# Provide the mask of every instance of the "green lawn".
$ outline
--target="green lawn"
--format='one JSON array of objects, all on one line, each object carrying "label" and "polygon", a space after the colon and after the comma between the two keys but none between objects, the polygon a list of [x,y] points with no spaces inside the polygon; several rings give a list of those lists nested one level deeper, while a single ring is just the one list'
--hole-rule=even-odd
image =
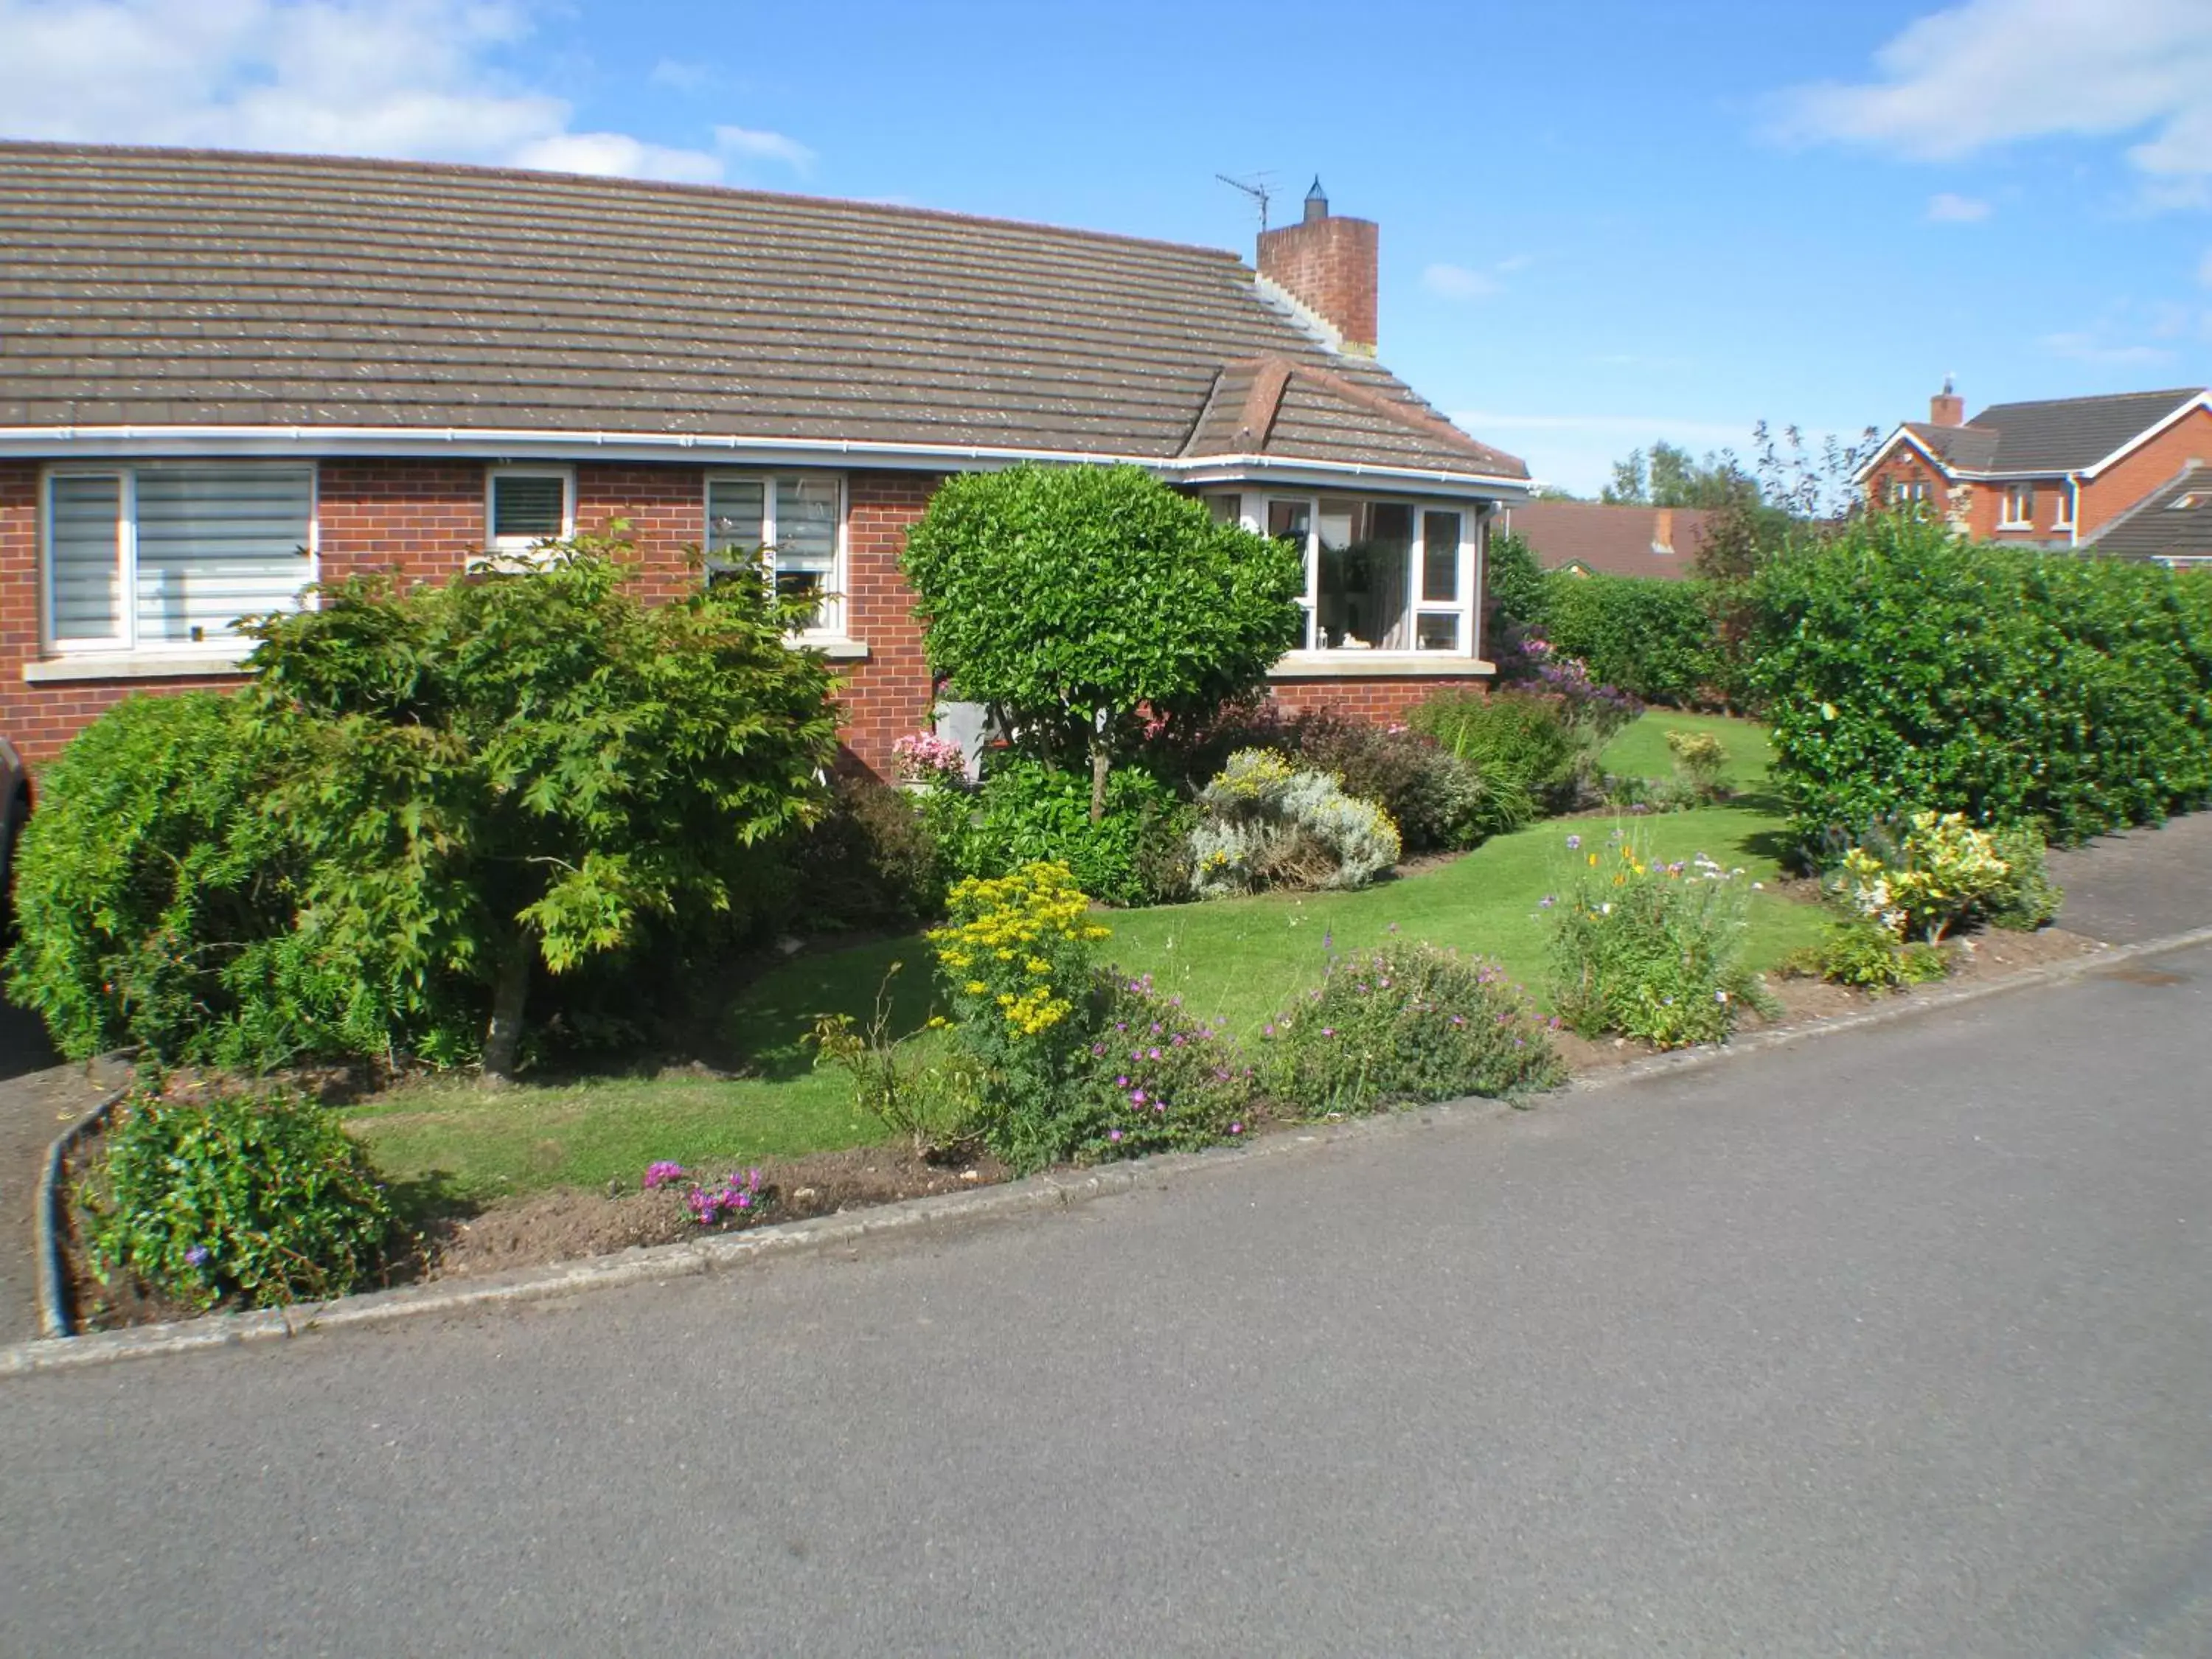
[{"label": "green lawn", "polygon": [[[727,1029],[757,1073],[735,1081],[688,1076],[523,1086],[490,1097],[462,1082],[410,1085],[362,1109],[353,1121],[389,1174],[407,1180],[442,1171],[453,1187],[477,1196],[637,1179],[647,1162],[664,1158],[708,1167],[869,1143],[881,1137],[877,1124],[854,1116],[842,1075],[814,1072],[801,1039],[819,1014],[842,1011],[866,1018],[893,961],[904,965],[890,981],[898,1030],[918,1028],[930,1012],[929,951],[918,936],[803,955],[761,978],[735,1000]],[[1548,823],[1495,841],[1443,866],[1347,894],[1268,896],[1110,913],[1103,955],[1129,972],[1151,972],[1161,990],[1182,995],[1189,1011],[1248,1033],[1319,980],[1328,956],[1380,945],[1394,934],[1494,957],[1531,989],[1541,988],[1547,933],[1539,900],[1566,879],[1569,833],[1601,842],[1614,822],[1597,818]],[[1732,751],[1731,781],[1747,793],[1729,805],[1621,821],[1666,860],[1705,854],[1763,882],[1773,879],[1782,819],[1774,802],[1758,793],[1769,757],[1764,732],[1744,722],[1660,711],[1646,715],[1608,745],[1601,763],[1615,774],[1662,776],[1672,768],[1663,737],[1668,728],[1717,732]],[[1815,908],[1764,892],[1754,895],[1751,946],[1753,964],[1765,967],[1818,937],[1821,918]]]}]

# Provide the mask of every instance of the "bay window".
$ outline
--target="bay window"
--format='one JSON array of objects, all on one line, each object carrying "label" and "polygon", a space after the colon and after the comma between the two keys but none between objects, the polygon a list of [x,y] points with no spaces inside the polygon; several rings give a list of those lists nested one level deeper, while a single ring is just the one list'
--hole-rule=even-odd
[{"label": "bay window", "polygon": [[52,653],[238,651],[233,623],[243,617],[296,607],[301,590],[313,580],[314,469],[299,465],[153,464],[56,470],[45,481],[44,644]]},{"label": "bay window", "polygon": [[836,476],[801,474],[732,474],[711,477],[707,484],[708,534],[705,547],[709,581],[725,580],[755,558],[778,596],[809,605],[804,632],[835,635],[842,631],[842,481]]},{"label": "bay window", "polygon": [[1473,607],[1477,515],[1472,507],[1328,495],[1310,497],[1270,497],[1267,501],[1266,533],[1298,545],[1307,560],[1305,649],[1312,651],[1473,653],[1475,636]]}]

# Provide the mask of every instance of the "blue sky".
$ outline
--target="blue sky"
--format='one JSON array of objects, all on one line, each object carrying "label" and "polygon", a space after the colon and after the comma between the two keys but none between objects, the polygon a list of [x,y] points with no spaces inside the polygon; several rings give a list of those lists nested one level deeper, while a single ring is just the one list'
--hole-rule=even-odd
[{"label": "blue sky", "polygon": [[1754,419],[1845,432],[1918,414],[1948,372],[1970,403],[2212,382],[2212,0],[1555,0],[1522,4],[929,3],[817,0],[804,7],[664,0],[0,0],[0,132],[21,137],[345,151],[638,173],[904,202],[1250,250],[1251,208],[1213,175],[1271,173],[1288,211],[1317,172],[1338,210],[1381,222],[1382,356],[1477,435],[1526,456],[1540,478],[1594,489],[1609,459],[1652,439],[1744,448]]}]

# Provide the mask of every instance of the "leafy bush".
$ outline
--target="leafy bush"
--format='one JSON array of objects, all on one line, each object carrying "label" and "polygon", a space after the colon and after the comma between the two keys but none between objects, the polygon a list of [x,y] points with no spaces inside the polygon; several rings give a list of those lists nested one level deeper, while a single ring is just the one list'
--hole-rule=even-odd
[{"label": "leafy bush", "polygon": [[680,965],[688,949],[726,937],[775,890],[775,848],[822,815],[836,735],[830,667],[787,639],[795,613],[760,581],[721,582],[676,603],[648,605],[626,590],[622,540],[581,538],[539,549],[531,571],[477,573],[437,587],[362,578],[322,588],[317,607],[257,621],[249,700],[292,756],[268,799],[302,850],[307,876],[297,931],[317,958],[345,971],[395,964],[382,1030],[349,1035],[356,1053],[410,1050],[443,1062],[480,1051],[488,1079],[514,1070],[534,979],[558,982],[598,960],[634,981],[641,961]]},{"label": "leafy bush", "polygon": [[1830,832],[1920,809],[1962,813],[1978,826],[2039,821],[2053,840],[2068,843],[2212,799],[2212,612],[2198,579],[2130,562],[1968,544],[1934,520],[1882,514],[1856,521],[1824,544],[1772,558],[1752,583],[1753,673],[1775,733],[1775,774],[1808,858]]},{"label": "leafy bush", "polygon": [[1474,1094],[1502,1097],[1553,1085],[1565,1077],[1555,1050],[1521,994],[1497,966],[1425,945],[1393,945],[1331,963],[1322,986],[1264,1027],[1259,1069],[1261,1088],[1278,1104],[1307,1115],[1362,1111],[1390,1103],[1436,1101]]},{"label": "leafy bush", "polygon": [[953,1038],[978,1068],[981,1130],[993,1151],[1018,1169],[1034,1168],[1055,1156],[1065,1138],[1059,1126],[1066,1089],[1081,1073],[1091,1039],[1085,1015],[1094,983],[1093,947],[1109,933],[1088,919],[1088,901],[1066,866],[1039,861],[997,880],[964,879],[948,896],[949,922],[928,935],[936,954],[939,981],[954,1012]]},{"label": "leafy bush", "polygon": [[1583,851],[1580,835],[1568,836],[1565,848],[1577,858],[1566,890],[1553,905],[1553,1001],[1565,1024],[1585,1036],[1619,1032],[1663,1048],[1726,1039],[1744,1006],[1763,1006],[1765,994],[1743,959],[1749,895],[1741,870],[1726,870],[1703,854],[1686,863],[1656,863],[1636,841],[1616,831],[1603,850]]},{"label": "leafy bush", "polygon": [[1547,619],[1551,588],[1549,580],[1527,541],[1517,532],[1492,535],[1486,549],[1483,562],[1488,625],[1484,631],[1486,641],[1510,641],[1529,632],[1541,632]]},{"label": "leafy bush", "polygon": [[1547,575],[1543,635],[1555,652],[1583,660],[1591,678],[1647,701],[1683,707],[1693,706],[1724,678],[1705,582],[1561,571]]},{"label": "leafy bush", "polygon": [[1848,918],[1830,923],[1820,944],[1796,953],[1785,965],[1787,970],[1858,988],[1879,991],[1941,979],[1949,971],[1949,959],[1942,947],[1917,940],[1901,941],[1877,920]]},{"label": "leafy bush", "polygon": [[1199,797],[1200,821],[1189,834],[1196,889],[1201,896],[1218,896],[1270,888],[1333,889],[1361,887],[1395,865],[1401,848],[1396,828],[1379,805],[1346,795],[1334,777],[1319,772],[1296,770],[1284,757],[1269,750],[1239,750]]},{"label": "leafy bush", "polygon": [[1086,768],[1096,780],[1140,745],[1146,712],[1172,720],[1199,718],[1262,685],[1267,671],[1302,637],[1303,556],[1285,544],[1213,521],[1206,507],[1133,466],[1023,466],[951,477],[936,490],[922,519],[909,531],[902,564],[926,622],[929,665],[959,696],[993,706],[1001,726],[1034,752],[1065,769]]},{"label": "leafy bush", "polygon": [[9,959],[10,995],[41,1015],[58,1048],[76,1060],[134,1043],[158,1061],[246,1065],[281,1062],[314,1042],[313,1031],[332,1010],[316,1005],[326,981],[286,942],[303,863],[284,821],[263,811],[263,799],[287,760],[283,746],[236,699],[196,692],[126,699],[100,715],[71,741],[44,777],[40,811],[27,822],[16,856],[17,941]]},{"label": "leafy bush", "polygon": [[1711,733],[1669,730],[1665,732],[1665,740],[1679,774],[1706,799],[1717,799],[1723,793],[1723,776],[1729,762],[1727,750],[1717,737]]},{"label": "leafy bush", "polygon": [[960,824],[945,832],[951,860],[963,875],[981,878],[1000,877],[1036,861],[1064,863],[1085,892],[1106,902],[1125,906],[1172,899],[1179,884],[1188,884],[1176,871],[1188,817],[1171,790],[1151,774],[1133,766],[1116,769],[1109,778],[1104,816],[1092,819],[1092,780],[1040,761],[1016,757],[996,760],[979,790],[966,797],[947,794],[946,810],[960,813]]},{"label": "leafy bush", "polygon": [[129,1273],[155,1291],[203,1310],[228,1297],[254,1307],[345,1294],[377,1275],[393,1231],[393,1217],[364,1151],[344,1133],[334,1114],[295,1094],[169,1098],[142,1091],[120,1105],[108,1132],[105,1161],[77,1190],[88,1218],[88,1253],[103,1273]]},{"label": "leafy bush", "polygon": [[1457,691],[1441,692],[1413,708],[1407,719],[1414,730],[1432,737],[1443,748],[1474,765],[1503,802],[1510,793],[1531,803],[1528,818],[1572,805],[1579,790],[1579,769],[1586,752],[1560,700],[1524,690]]},{"label": "leafy bush", "polygon": [[1829,884],[1832,893],[1849,916],[1876,922],[1897,939],[1916,935],[1933,945],[1964,923],[2002,915],[2014,927],[2031,930],[2055,915],[2059,896],[2047,879],[2040,837],[2032,829],[2010,830],[2001,836],[1972,828],[1961,814],[1916,813],[1900,828],[1881,823],[1870,825],[1859,843],[1844,852]]},{"label": "leafy bush", "polygon": [[858,772],[844,772],[832,778],[830,811],[799,841],[792,854],[791,899],[803,924],[816,928],[884,927],[940,915],[950,874],[948,860],[932,820],[931,800]]}]

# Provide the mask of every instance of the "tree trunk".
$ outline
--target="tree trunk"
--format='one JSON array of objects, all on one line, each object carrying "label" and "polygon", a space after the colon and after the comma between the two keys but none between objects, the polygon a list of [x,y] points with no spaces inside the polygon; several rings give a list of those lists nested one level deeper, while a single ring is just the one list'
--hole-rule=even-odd
[{"label": "tree trunk", "polygon": [[1092,785],[1090,818],[1093,823],[1101,822],[1105,815],[1108,780],[1110,761],[1104,738],[1103,733],[1094,738],[1091,749]]},{"label": "tree trunk", "polygon": [[512,1082],[516,1066],[534,951],[532,936],[526,930],[519,933],[501,961],[493,988],[493,1004],[482,1058],[483,1080],[486,1086],[498,1089]]}]

